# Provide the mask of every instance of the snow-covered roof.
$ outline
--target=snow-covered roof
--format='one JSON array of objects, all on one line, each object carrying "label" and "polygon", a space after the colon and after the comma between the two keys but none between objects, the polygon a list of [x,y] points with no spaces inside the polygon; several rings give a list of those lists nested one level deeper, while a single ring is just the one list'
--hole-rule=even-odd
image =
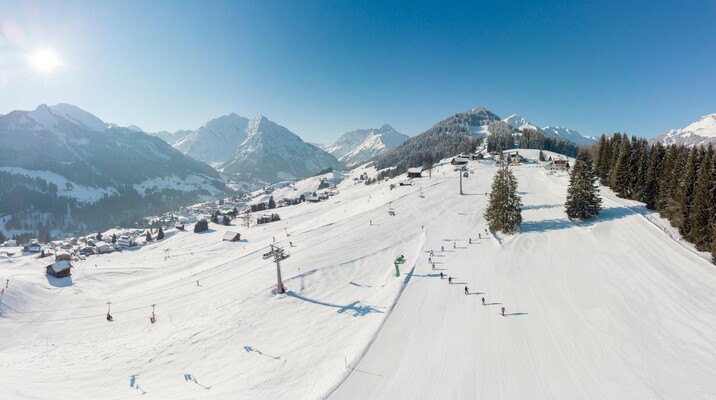
[{"label": "snow-covered roof", "polygon": [[228,231],[224,234],[224,235],[222,239],[225,240],[231,240],[235,238],[235,237],[240,234],[238,232]]},{"label": "snow-covered roof", "polygon": [[421,173],[422,171],[422,167],[412,167],[414,168],[409,168],[407,172],[410,173]]},{"label": "snow-covered roof", "polygon": [[72,268],[72,264],[68,261],[67,260],[64,260],[53,263],[51,266],[52,270],[56,273],[58,273],[68,269]]}]

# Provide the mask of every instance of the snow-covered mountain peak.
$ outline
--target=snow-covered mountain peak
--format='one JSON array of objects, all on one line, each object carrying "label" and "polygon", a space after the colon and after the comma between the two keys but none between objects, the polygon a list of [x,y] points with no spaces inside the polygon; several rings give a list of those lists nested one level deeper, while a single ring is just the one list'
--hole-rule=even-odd
[{"label": "snow-covered mountain peak", "polygon": [[531,129],[539,131],[540,130],[536,125],[532,124],[524,118],[517,114],[513,114],[503,120],[505,122],[517,129],[521,131],[525,129]]},{"label": "snow-covered mountain peak", "polygon": [[76,124],[82,125],[94,131],[100,132],[106,130],[108,126],[105,122],[92,114],[74,105],[64,103],[60,103],[50,107],[44,105],[38,106],[38,110],[43,106],[51,113],[57,116],[60,116]]},{"label": "snow-covered mountain peak", "polygon": [[697,121],[681,129],[673,129],[653,139],[654,142],[661,142],[666,145],[673,144],[691,146],[712,143],[716,144],[716,113],[703,116]]},{"label": "snow-covered mountain peak", "polygon": [[408,139],[407,136],[398,132],[389,124],[383,124],[379,129],[360,129],[344,133],[333,145],[327,147],[326,151],[332,154],[347,165],[352,166],[369,160],[378,155],[398,146]]}]

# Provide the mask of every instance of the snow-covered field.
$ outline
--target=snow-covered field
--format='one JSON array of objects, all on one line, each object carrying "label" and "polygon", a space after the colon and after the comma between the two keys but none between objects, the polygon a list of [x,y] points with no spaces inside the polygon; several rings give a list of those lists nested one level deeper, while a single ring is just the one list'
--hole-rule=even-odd
[{"label": "snow-covered field", "polygon": [[[46,278],[43,261],[29,256],[0,258],[0,281],[10,280],[0,307],[0,398],[119,399],[139,397],[156,399],[237,398],[435,399],[462,398],[507,399],[708,399],[716,397],[716,267],[665,233],[652,220],[657,217],[608,199],[598,220],[574,224],[562,212],[568,176],[551,174],[533,163],[514,168],[524,203],[522,233],[512,236],[486,234],[483,215],[494,170],[491,163],[474,163],[475,174],[463,180],[465,196],[458,196],[458,175],[447,165],[433,169],[432,179],[416,179],[416,185],[389,190],[388,182],[367,186],[350,178],[339,185],[340,193],[325,202],[276,209],[283,220],[249,228],[233,225],[246,241],[232,243],[220,241],[227,227],[212,225],[212,231],[200,234],[170,230],[165,240],[137,250],[92,257],[76,263],[71,282]],[[292,255],[281,266],[288,294],[275,296],[276,264],[262,257],[274,239]],[[397,278],[392,262],[401,253],[408,259]],[[436,271],[427,262],[430,249],[435,250]],[[110,300],[114,322],[104,320]],[[439,278],[440,272],[455,279],[454,286]],[[157,324],[148,322],[155,303]],[[507,317],[498,315],[504,305]]]}]

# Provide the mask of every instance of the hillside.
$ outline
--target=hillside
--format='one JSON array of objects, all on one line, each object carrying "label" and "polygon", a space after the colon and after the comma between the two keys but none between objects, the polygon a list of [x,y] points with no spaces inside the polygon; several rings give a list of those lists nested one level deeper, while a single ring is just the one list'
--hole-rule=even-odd
[{"label": "hillside", "polygon": [[159,139],[135,130],[108,125],[88,112],[66,103],[50,107],[42,105],[33,111],[15,111],[0,117],[0,191],[0,214],[9,213],[13,215],[11,229],[35,232],[42,227],[52,227],[59,231],[93,229],[106,226],[212,196],[224,190],[224,186],[215,170],[180,153]]},{"label": "hillside", "polygon": [[[521,232],[512,236],[486,234],[483,214],[495,169],[489,160],[468,165],[475,172],[463,180],[465,196],[457,195],[458,177],[449,165],[436,167],[432,179],[418,178],[413,186],[388,187],[404,178],[368,185],[352,178],[375,169],[356,169],[338,187],[340,193],[326,201],[274,209],[282,221],[246,228],[234,222],[231,228],[214,225],[204,234],[170,230],[162,243],[76,262],[71,280],[45,278],[43,260],[17,254],[0,260],[0,278],[10,277],[0,312],[3,339],[0,343],[0,383],[7,398],[84,398],[212,399],[217,398],[334,399],[355,398],[484,398],[496,399],[603,398],[673,398],[710,399],[716,391],[716,367],[712,361],[716,331],[716,269],[699,254],[664,233],[669,225],[638,203],[616,199],[608,189],[604,191],[605,210],[596,220],[573,224],[562,211],[568,176],[559,173],[551,175],[534,163],[513,168],[524,203]],[[262,257],[274,240],[291,255],[280,264],[288,294],[275,296],[276,265]],[[242,233],[242,242],[220,241],[227,228]],[[396,279],[393,260],[402,253],[407,260]],[[427,263],[429,250],[435,250],[436,271]],[[104,320],[109,299],[115,322]],[[454,286],[439,278],[440,272],[455,279]],[[158,322],[149,323],[154,304]],[[504,305],[507,317],[498,315]]]}]

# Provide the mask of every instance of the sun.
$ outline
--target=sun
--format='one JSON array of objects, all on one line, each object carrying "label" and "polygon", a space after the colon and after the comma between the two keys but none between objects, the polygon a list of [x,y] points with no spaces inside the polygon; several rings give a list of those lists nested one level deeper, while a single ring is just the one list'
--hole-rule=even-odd
[{"label": "sun", "polygon": [[37,71],[43,73],[50,73],[57,69],[60,65],[60,61],[58,56],[53,50],[47,49],[43,49],[35,52],[30,58],[30,62],[32,67]]}]

